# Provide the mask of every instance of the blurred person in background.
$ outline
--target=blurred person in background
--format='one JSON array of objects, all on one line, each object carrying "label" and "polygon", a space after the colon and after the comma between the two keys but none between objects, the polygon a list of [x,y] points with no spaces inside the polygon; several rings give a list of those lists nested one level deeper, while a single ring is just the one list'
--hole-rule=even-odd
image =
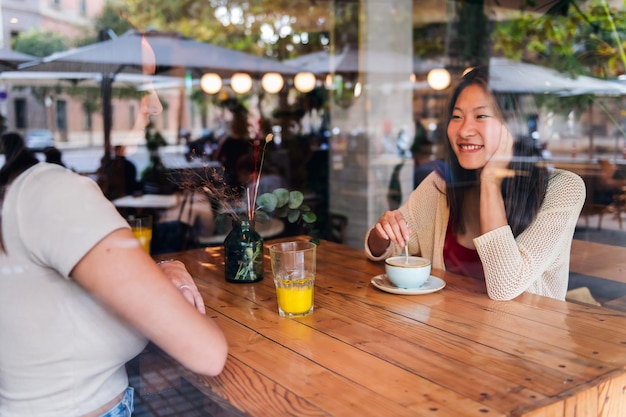
[{"label": "blurred person in background", "polygon": [[43,151],[45,158],[45,162],[50,163],[52,163],[65,167],[65,165],[62,161],[62,154],[61,152],[58,148],[54,147],[48,147],[43,150]]},{"label": "blurred person in background", "polygon": [[110,201],[127,195],[131,195],[140,189],[137,179],[137,169],[134,163],[126,158],[126,148],[122,145],[116,145],[114,148],[114,158],[109,162],[100,167],[97,174],[97,181],[106,196]]},{"label": "blurred person in background", "polygon": [[230,133],[221,138],[218,144],[214,159],[221,163],[223,168],[224,182],[228,196],[236,199],[241,197],[240,193],[245,184],[240,181],[237,171],[237,161],[244,155],[252,153],[252,139],[250,133],[250,124],[248,120],[248,110],[242,105],[238,105],[233,110],[233,119],[230,126]]}]

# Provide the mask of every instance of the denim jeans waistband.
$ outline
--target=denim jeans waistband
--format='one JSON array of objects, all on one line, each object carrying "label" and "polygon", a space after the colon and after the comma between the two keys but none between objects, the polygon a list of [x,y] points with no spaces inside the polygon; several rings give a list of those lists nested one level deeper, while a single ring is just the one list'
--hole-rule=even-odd
[{"label": "denim jeans waistband", "polygon": [[132,413],[134,409],[134,387],[127,387],[123,396],[121,400],[109,410],[99,417],[131,417]]}]

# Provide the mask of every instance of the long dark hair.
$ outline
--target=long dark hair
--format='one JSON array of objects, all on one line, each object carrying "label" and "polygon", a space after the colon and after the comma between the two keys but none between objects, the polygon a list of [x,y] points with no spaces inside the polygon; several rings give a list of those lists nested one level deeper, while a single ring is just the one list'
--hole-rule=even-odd
[{"label": "long dark hair", "polygon": [[[544,199],[548,183],[549,174],[539,148],[531,137],[523,134],[512,133],[515,139],[513,154],[513,158],[508,167],[514,171],[516,175],[503,179],[502,190],[507,219],[515,237],[524,231],[535,218]],[[455,233],[461,233],[465,231],[465,220],[463,216],[463,204],[467,191],[479,185],[478,170],[467,170],[461,167],[449,141],[446,139],[446,162],[443,174],[446,184],[446,194]],[[483,67],[478,67],[465,74],[453,92],[447,114],[449,124],[458,98],[462,91],[470,85],[480,86],[485,92],[493,98],[495,110],[499,112],[498,104],[504,102],[506,98],[495,93],[488,88],[488,70]],[[504,123],[504,118],[500,112],[498,115]],[[515,99],[507,102],[514,104]]]},{"label": "long dark hair", "polygon": [[0,171],[0,252],[5,252],[5,248],[2,231],[2,209],[4,201],[5,193],[12,181],[29,168],[38,163],[39,161],[25,146],[23,138],[20,134],[13,132],[4,133],[0,138],[0,144],[5,156],[5,162]]}]

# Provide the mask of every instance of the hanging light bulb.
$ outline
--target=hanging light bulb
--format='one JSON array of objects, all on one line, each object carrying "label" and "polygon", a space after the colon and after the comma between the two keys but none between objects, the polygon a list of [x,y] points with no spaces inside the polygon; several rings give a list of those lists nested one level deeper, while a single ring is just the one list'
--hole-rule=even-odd
[{"label": "hanging light bulb", "polygon": [[216,94],[221,90],[222,86],[222,82],[221,78],[218,74],[212,73],[206,73],[202,75],[200,82],[201,88],[205,93],[210,94]]},{"label": "hanging light bulb", "polygon": [[450,85],[451,79],[450,73],[444,68],[437,68],[430,70],[427,76],[427,80],[428,84],[432,89],[437,90],[442,90],[446,88]]},{"label": "hanging light bulb", "polygon": [[244,94],[250,91],[252,87],[252,80],[249,74],[243,73],[236,73],[232,75],[230,83],[231,87],[235,93]]},{"label": "hanging light bulb", "polygon": [[261,84],[263,88],[266,92],[271,94],[275,94],[281,91],[284,85],[284,81],[282,75],[274,72],[270,72],[263,75],[261,80]]},{"label": "hanging light bulb", "polygon": [[310,72],[301,72],[296,74],[294,78],[294,85],[297,90],[302,93],[307,93],[311,91],[315,88],[316,82],[316,78],[314,74]]}]

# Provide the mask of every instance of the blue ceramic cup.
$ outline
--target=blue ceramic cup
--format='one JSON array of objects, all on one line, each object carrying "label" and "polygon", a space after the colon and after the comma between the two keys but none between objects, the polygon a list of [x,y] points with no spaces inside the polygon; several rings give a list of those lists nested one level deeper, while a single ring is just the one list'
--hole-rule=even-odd
[{"label": "blue ceramic cup", "polygon": [[412,289],[421,287],[426,281],[430,275],[431,267],[431,261],[426,258],[415,256],[396,256],[385,259],[385,270],[388,278],[392,284],[399,288]]}]

